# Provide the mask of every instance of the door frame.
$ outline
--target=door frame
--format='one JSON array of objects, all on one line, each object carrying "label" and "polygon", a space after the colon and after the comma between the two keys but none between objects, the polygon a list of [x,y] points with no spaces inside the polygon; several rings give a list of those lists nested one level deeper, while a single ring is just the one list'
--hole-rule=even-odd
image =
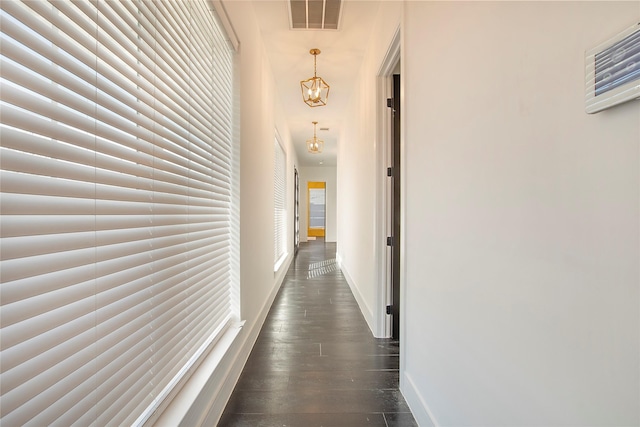
[{"label": "door frame", "polygon": [[[326,199],[327,201],[326,192],[326,181],[308,181],[307,184],[307,237],[326,237],[326,226],[327,218]],[[311,221],[310,198],[311,200],[310,194],[312,189],[324,189],[324,205],[325,209],[324,216],[324,226],[321,231],[319,230],[312,230],[310,225]]]},{"label": "door frame", "polygon": [[[376,187],[375,196],[375,203],[374,234],[375,238],[374,255],[376,268],[375,275],[377,279],[376,306],[374,317],[375,326],[374,335],[380,338],[389,338],[392,333],[392,317],[386,313],[387,305],[391,305],[392,298],[391,273],[391,252],[386,243],[387,237],[391,235],[391,201],[390,192],[391,180],[387,176],[387,168],[390,162],[393,139],[392,130],[392,116],[391,109],[387,107],[387,99],[393,96],[393,75],[398,65],[402,65],[400,27],[398,27],[379,70],[377,80],[376,100],[377,104],[376,149],[375,183]],[[404,172],[401,168],[401,210],[400,220],[402,225],[399,251],[403,254],[404,238],[404,210],[405,200],[403,196],[405,183],[403,178]],[[401,256],[400,279],[400,289],[403,290],[404,266],[404,260]],[[404,165],[404,143],[401,136],[401,145],[400,162]],[[403,330],[403,311],[401,307],[400,329]],[[403,90],[402,71],[400,69],[401,81],[401,94]],[[403,126],[401,121],[401,135]]]}]

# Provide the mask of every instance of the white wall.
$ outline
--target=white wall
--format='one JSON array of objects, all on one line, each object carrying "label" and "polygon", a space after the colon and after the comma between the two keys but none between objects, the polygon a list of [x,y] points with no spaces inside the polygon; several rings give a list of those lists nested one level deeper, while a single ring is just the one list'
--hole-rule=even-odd
[{"label": "white wall", "polygon": [[405,200],[404,312],[402,389],[421,424],[495,426],[636,425],[640,423],[639,325],[640,201],[640,102],[636,101],[593,116],[584,113],[584,51],[640,18],[639,2],[409,2],[405,3],[403,57]]},{"label": "white wall", "polygon": [[[230,1],[224,4],[241,44],[238,59],[240,78],[241,195],[241,303],[241,317],[249,322],[262,310],[268,296],[279,284],[273,275],[274,253],[273,243],[274,235],[274,184],[273,179],[274,157],[273,142],[277,128],[287,156],[287,211],[292,218],[293,204],[293,165],[296,159],[289,132],[285,125],[277,100],[274,79],[265,53],[254,12],[250,3]],[[289,236],[293,228],[293,220],[287,222]],[[293,244],[291,240],[288,244],[288,251],[291,256]]]},{"label": "white wall", "polygon": [[344,120],[346,125],[338,144],[337,173],[338,185],[337,206],[338,216],[337,257],[346,278],[369,326],[376,336],[384,336],[383,312],[386,302],[386,297],[381,290],[384,285],[378,272],[376,243],[385,244],[384,237],[376,236],[378,215],[377,208],[379,194],[376,188],[376,176],[384,173],[376,164],[378,145],[383,143],[376,131],[378,105],[375,89],[378,83],[378,74],[388,49],[400,24],[402,8],[402,2],[372,2],[371,7],[379,8],[376,22],[368,24],[377,29],[373,33],[358,78],[358,83],[351,101],[350,109]]},{"label": "white wall", "polygon": [[325,242],[336,242],[337,234],[336,219],[336,194],[337,188],[336,181],[337,177],[336,173],[337,167],[301,167],[298,169],[300,180],[300,238],[301,242],[306,242],[308,237],[308,191],[307,182],[325,182],[326,186],[325,197],[326,201],[325,212],[326,217],[325,232]]}]

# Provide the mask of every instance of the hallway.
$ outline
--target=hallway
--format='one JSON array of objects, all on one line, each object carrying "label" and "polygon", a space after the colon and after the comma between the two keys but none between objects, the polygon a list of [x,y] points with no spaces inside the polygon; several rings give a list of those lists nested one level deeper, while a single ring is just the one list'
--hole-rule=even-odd
[{"label": "hallway", "polygon": [[402,395],[398,389],[398,343],[387,339],[374,339],[342,274],[335,263],[336,244],[318,240],[301,244],[300,251],[291,265],[239,380],[222,416],[219,426],[353,427],[364,426],[394,427],[417,426]]}]

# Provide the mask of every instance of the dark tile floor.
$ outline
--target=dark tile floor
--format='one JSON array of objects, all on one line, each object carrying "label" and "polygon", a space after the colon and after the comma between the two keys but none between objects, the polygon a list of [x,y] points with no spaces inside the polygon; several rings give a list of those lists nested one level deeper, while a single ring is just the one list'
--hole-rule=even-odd
[{"label": "dark tile floor", "polygon": [[361,426],[392,427],[418,426],[398,388],[398,342],[386,339],[374,339],[342,274],[335,264],[336,244],[317,240],[301,244],[300,250],[288,272],[240,378],[220,420],[219,426],[249,427],[357,427]]}]

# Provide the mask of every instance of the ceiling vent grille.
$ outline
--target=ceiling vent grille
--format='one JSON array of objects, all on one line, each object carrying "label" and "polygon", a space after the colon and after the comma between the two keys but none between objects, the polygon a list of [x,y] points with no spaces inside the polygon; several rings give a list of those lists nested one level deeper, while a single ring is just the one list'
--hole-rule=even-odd
[{"label": "ceiling vent grille", "polygon": [[289,0],[290,24],[292,29],[321,29],[337,30],[339,22],[342,5],[342,0]]}]

